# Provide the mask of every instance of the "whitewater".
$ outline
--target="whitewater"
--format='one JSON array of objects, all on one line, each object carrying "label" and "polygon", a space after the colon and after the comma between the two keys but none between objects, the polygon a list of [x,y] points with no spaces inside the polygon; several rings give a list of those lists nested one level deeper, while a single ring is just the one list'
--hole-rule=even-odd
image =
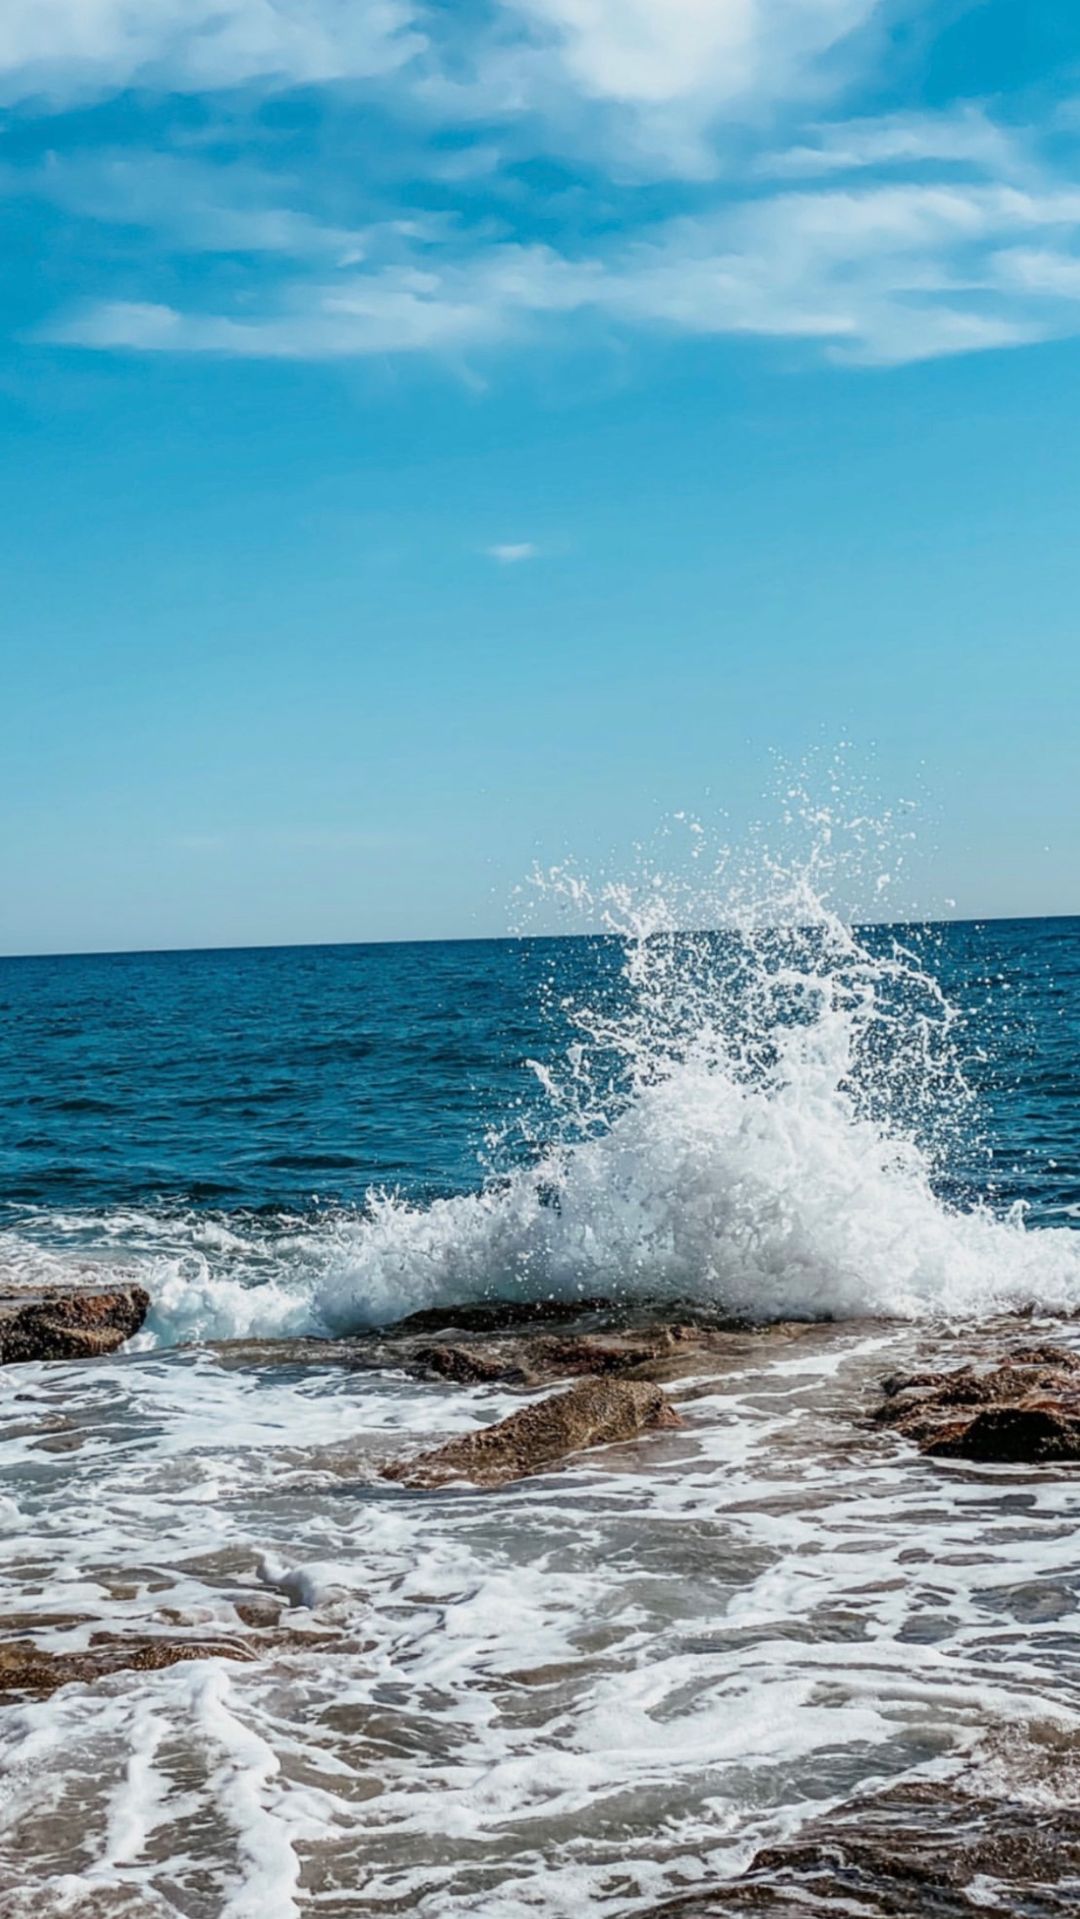
[{"label": "whitewater", "polygon": [[[162,1671],[128,1671],[7,1702],[0,1717],[0,1914],[14,1919],[341,1919],[415,1912],[422,1919],[629,1919],[682,1892],[732,1883],[756,1851],[857,1795],[908,1781],[1055,1810],[1080,1803],[1080,1588],[1075,1561],[1075,1488],[1066,1476],[931,1462],[866,1419],[883,1374],[965,1358],[1022,1335],[1074,1344],[1080,1281],[1075,1073],[1080,924],[869,928],[837,908],[821,863],[700,887],[700,857],[685,885],[541,876],[588,937],[439,947],[7,964],[0,1069],[0,1265],[9,1288],[106,1275],[141,1278],[152,1296],[149,1321],[128,1351],[107,1361],[9,1367],[0,1374],[0,1595],[6,1634],[58,1655],[92,1648],[102,1635],[177,1635],[226,1649]],[[413,1493],[380,1477],[386,1461],[509,1414],[522,1390],[357,1367],[352,1341],[411,1312],[473,1301],[581,1301],[740,1323],[724,1366],[681,1383],[683,1426],[588,1454],[496,1492]]]},{"label": "whitewater", "polygon": [[[154,1299],[143,1346],[254,1336],[336,1336],[470,1298],[696,1300],[719,1313],[747,1319],[972,1316],[1033,1308],[1065,1312],[1080,1304],[1080,1235],[1069,1225],[1033,1224],[1027,1197],[1004,1204],[993,1188],[983,1113],[969,1071],[1013,1015],[1004,993],[987,993],[990,1029],[972,1035],[932,967],[940,933],[918,944],[912,929],[858,930],[824,898],[820,852],[793,869],[758,859],[753,890],[723,867],[723,891],[653,873],[633,884],[593,883],[560,868],[537,882],[602,932],[603,976],[582,968],[571,993],[542,973],[536,989],[541,1027],[560,1034],[560,1051],[525,1061],[537,1095],[488,1116],[472,1189],[418,1201],[404,1183],[369,1185],[356,1201],[311,1210],[144,1206],[138,1193],[122,1208],[24,1208],[0,1245],[6,1271],[43,1283],[63,1277],[72,1253],[118,1274],[139,1273]],[[681,921],[709,911],[723,930],[688,932]],[[950,1173],[962,1160],[968,1171],[959,1194]],[[439,1124],[438,1093],[424,1123]]]},{"label": "whitewater", "polygon": [[[217,1260],[168,1255],[151,1262],[151,1340],[342,1334],[468,1299],[565,1299],[597,1296],[700,1304],[745,1319],[964,1316],[1027,1308],[1068,1311],[1080,1304],[1080,1235],[1066,1228],[1031,1230],[1020,1210],[1001,1220],[983,1205],[960,1211],[936,1197],[926,1157],[915,1144],[858,1115],[842,1085],[843,1066],[819,1053],[820,1033],[791,1047],[768,1090],[749,1089],[715,1067],[685,1061],[639,1092],[603,1137],[581,1142],[492,1188],[415,1207],[390,1195],[371,1195],[365,1218],[338,1218],[313,1236],[302,1232],[276,1258],[284,1273],[255,1287],[211,1270]],[[243,1266],[247,1244],[229,1243]]]}]

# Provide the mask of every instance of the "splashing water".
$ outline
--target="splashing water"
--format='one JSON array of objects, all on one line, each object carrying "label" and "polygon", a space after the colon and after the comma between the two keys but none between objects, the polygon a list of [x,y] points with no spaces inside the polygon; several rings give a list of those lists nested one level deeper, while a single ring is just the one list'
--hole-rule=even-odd
[{"label": "splashing water", "polygon": [[1018,1205],[1001,1218],[977,1195],[948,1199],[954,1165],[979,1159],[978,1114],[964,1071],[962,1022],[927,964],[915,933],[855,928],[830,899],[860,861],[880,870],[882,829],[856,818],[839,850],[836,815],[797,799],[814,841],[803,859],[786,865],[762,850],[706,856],[701,828],[689,824],[690,877],[643,859],[637,880],[591,883],[572,867],[535,876],[535,894],[602,938],[592,987],[549,1008],[572,1035],[559,1062],[533,1062],[540,1106],[489,1137],[490,1174],[482,1190],[418,1206],[393,1193],[373,1192],[364,1216],[343,1215],[299,1236],[287,1276],[253,1291],[229,1278],[178,1271],[158,1284],[153,1325],[160,1338],[244,1332],[341,1332],[469,1298],[605,1297],[691,1300],[746,1318],[975,1315],[1034,1304],[1063,1311],[1080,1304],[1080,1236],[1066,1229],[1032,1230]]}]

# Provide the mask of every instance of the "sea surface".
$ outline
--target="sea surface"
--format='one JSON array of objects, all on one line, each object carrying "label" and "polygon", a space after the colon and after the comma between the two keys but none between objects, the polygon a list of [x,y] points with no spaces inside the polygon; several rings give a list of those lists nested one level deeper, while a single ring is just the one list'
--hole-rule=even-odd
[{"label": "sea surface", "polygon": [[[1076,1488],[1066,1476],[944,1467],[864,1424],[880,1375],[1032,1323],[1069,1342],[1080,1299],[1080,919],[855,929],[826,913],[726,931],[0,961],[0,1290],[87,1277],[140,1277],[153,1298],[148,1325],[128,1352],[98,1364],[9,1367],[0,1380],[0,1571],[4,1627],[54,1651],[84,1647],[95,1629],[252,1637],[251,1619],[269,1607],[253,1663],[208,1660],[81,1685],[0,1712],[0,1914],[182,1919],[627,1915],[740,1870],[758,1846],[868,1786],[965,1767],[1063,1792],[1060,1749],[1080,1738],[1080,1585]],[[596,1295],[808,1327],[763,1347],[686,1406],[687,1425],[494,1493],[413,1494],[378,1477],[385,1458],[502,1416],[521,1401],[512,1391],[372,1375],[296,1346],[476,1298],[573,1300]]]}]

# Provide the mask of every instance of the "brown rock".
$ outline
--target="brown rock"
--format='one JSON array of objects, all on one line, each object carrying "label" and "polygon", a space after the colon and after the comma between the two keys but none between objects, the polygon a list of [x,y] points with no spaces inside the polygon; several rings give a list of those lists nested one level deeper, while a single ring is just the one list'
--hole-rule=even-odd
[{"label": "brown rock", "polygon": [[962,1420],[931,1434],[922,1447],[929,1456],[960,1457],[985,1462],[1037,1464],[1080,1460],[1080,1405],[1070,1410],[1062,1404],[1033,1397],[1015,1405],[986,1407],[967,1420]]},{"label": "brown rock", "polygon": [[421,1338],[403,1329],[410,1321],[379,1335],[341,1342],[327,1356],[359,1369],[395,1369],[427,1379],[434,1377],[465,1385],[496,1383],[528,1387],[580,1377],[607,1376],[672,1381],[693,1373],[713,1377],[754,1357],[763,1344],[815,1336],[819,1329],[804,1323],[774,1325],[749,1332],[713,1323],[657,1318],[646,1313],[600,1312],[593,1302],[589,1314],[548,1321],[549,1329],[514,1328],[437,1333]]},{"label": "brown rock", "polygon": [[[606,1337],[547,1337],[534,1342],[536,1363],[554,1374],[596,1376],[623,1374],[654,1365],[657,1361],[667,1358],[680,1342],[692,1340],[697,1329],[680,1326],[661,1326],[650,1332]],[[699,1343],[704,1346],[707,1334],[698,1333]]]},{"label": "brown rock", "polygon": [[[527,1386],[576,1377],[645,1374],[677,1353],[689,1369],[694,1357],[705,1358],[710,1337],[715,1346],[717,1337],[692,1328],[663,1326],[647,1332],[613,1333],[605,1337],[566,1334],[558,1335],[495,1336],[481,1343],[428,1343],[396,1342],[393,1351],[403,1369],[464,1384],[503,1383]],[[391,1349],[385,1346],[379,1349],[385,1357]]]},{"label": "brown rock", "polygon": [[948,1786],[913,1783],[856,1801],[810,1823],[793,1841],[760,1851],[745,1874],[720,1886],[665,1902],[641,1919],[724,1919],[724,1915],[756,1915],[758,1919],[813,1919],[813,1915],[858,1914],[860,1919],[985,1919],[988,1908],[979,1883],[994,1886],[993,1911],[1033,1919],[1062,1919],[1075,1914],[1080,1883],[1080,1812],[1074,1807],[1049,1803],[1038,1806],[971,1796]]},{"label": "brown rock", "polygon": [[58,1654],[41,1649],[29,1640],[0,1641],[0,1694],[28,1693],[41,1698],[70,1683],[90,1683],[121,1670],[154,1671],[181,1662],[213,1657],[244,1661],[253,1655],[239,1643],[228,1641],[169,1640],[164,1638],[126,1638],[97,1633],[87,1651]]},{"label": "brown rock", "polygon": [[934,1372],[884,1382],[885,1399],[873,1415],[877,1422],[894,1428],[933,1456],[970,1458],[982,1462],[1033,1463],[1080,1460],[1080,1356],[1065,1349],[1047,1346],[1017,1350],[981,1369],[968,1365],[951,1372]]},{"label": "brown rock", "polygon": [[414,1348],[406,1356],[407,1370],[416,1370],[423,1376],[434,1376],[459,1384],[509,1383],[524,1384],[529,1376],[522,1366],[500,1349],[501,1341],[493,1353],[486,1353],[479,1349],[461,1345],[422,1345]]},{"label": "brown rock", "polygon": [[0,1298],[0,1363],[38,1360],[92,1358],[113,1352],[140,1329],[150,1305],[149,1296],[140,1285],[96,1289],[80,1287],[69,1290],[11,1294]]},{"label": "brown rock", "polygon": [[543,1323],[572,1321],[598,1314],[608,1315],[616,1311],[611,1301],[599,1296],[567,1301],[556,1298],[528,1300],[484,1300],[460,1303],[456,1306],[422,1309],[395,1323],[393,1333],[404,1335],[443,1332],[464,1332],[486,1334]]},{"label": "brown rock", "polygon": [[693,1320],[674,1317],[668,1304],[616,1306],[595,1299],[575,1302],[480,1303],[418,1314],[382,1330],[329,1340],[247,1340],[216,1343],[214,1350],[222,1366],[337,1366],[359,1371],[391,1371],[468,1386],[499,1383],[523,1389],[583,1376],[604,1375],[672,1381],[693,1373],[712,1378],[753,1361],[764,1347],[822,1337],[821,1325],[810,1322],[779,1322],[751,1329],[704,1314]]},{"label": "brown rock", "polygon": [[384,1476],[418,1487],[434,1487],[459,1477],[481,1485],[495,1485],[543,1470],[573,1452],[634,1437],[643,1430],[682,1424],[657,1383],[606,1379],[584,1379],[567,1392],[527,1406],[497,1424],[454,1439],[411,1460],[386,1467]]}]

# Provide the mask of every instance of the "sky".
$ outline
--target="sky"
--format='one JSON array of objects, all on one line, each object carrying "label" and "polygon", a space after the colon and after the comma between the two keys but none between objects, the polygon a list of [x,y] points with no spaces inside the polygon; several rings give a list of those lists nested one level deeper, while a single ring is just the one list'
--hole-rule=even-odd
[{"label": "sky", "polygon": [[500,934],[512,923],[512,889],[536,862],[617,863],[678,811],[737,837],[760,813],[776,769],[843,742],[886,808],[915,796],[919,825],[904,877],[903,910],[969,916],[1080,911],[1080,16],[1068,0],[142,0],[6,0],[0,15],[0,820],[0,953]]}]

